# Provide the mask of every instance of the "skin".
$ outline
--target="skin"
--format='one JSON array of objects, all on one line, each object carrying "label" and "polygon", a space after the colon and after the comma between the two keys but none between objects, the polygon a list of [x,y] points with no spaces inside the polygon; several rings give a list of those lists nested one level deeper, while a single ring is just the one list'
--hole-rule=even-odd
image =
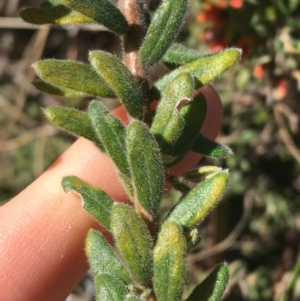
[{"label": "skin", "polygon": [[[116,200],[122,202],[126,201],[127,197],[123,188],[119,181],[114,167],[110,159],[99,152],[92,143],[80,137],[64,154],[59,157],[49,169],[17,196],[0,208],[0,265],[1,269],[0,286],[0,301],[63,301],[84,275],[88,268],[84,251],[84,240],[89,228],[101,229],[100,225],[81,208],[81,202],[79,196],[71,192],[66,194],[61,187],[61,179],[68,175],[75,175],[93,185],[99,186]],[[207,138],[215,139],[221,126],[223,112],[220,100],[216,92],[210,87],[205,87],[200,90],[206,96],[208,107],[207,117],[201,131]],[[194,153],[190,153],[169,172],[180,174],[194,167],[202,157]],[[122,107],[113,112],[126,124],[126,113]]]}]

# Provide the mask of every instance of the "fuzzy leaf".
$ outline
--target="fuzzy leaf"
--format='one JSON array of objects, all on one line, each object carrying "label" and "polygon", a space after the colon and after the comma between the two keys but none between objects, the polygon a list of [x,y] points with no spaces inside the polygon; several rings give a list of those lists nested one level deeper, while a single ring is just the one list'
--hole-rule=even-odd
[{"label": "fuzzy leaf", "polygon": [[111,227],[116,241],[120,251],[130,271],[132,276],[139,284],[147,286],[151,283],[153,261],[152,260],[152,256],[153,242],[146,225],[137,213],[129,206],[122,204],[116,204],[112,211]]},{"label": "fuzzy leaf", "polygon": [[105,274],[101,274],[96,277],[95,282],[96,297],[96,301],[118,301],[125,300],[128,291],[125,285],[118,279],[109,275]]},{"label": "fuzzy leaf", "polygon": [[214,173],[221,171],[221,168],[216,166],[203,166],[198,169],[192,170],[182,175],[182,178],[185,180],[195,182],[199,182],[204,180],[208,178]]},{"label": "fuzzy leaf", "polygon": [[163,161],[164,165],[168,167],[172,166],[177,163],[191,150],[192,146],[196,139],[202,126],[204,120],[206,115],[206,101],[203,95],[200,94],[190,101],[181,108],[179,113],[180,117],[184,119],[184,127],[181,132],[176,142],[166,150],[164,151],[163,156]]},{"label": "fuzzy leaf", "polygon": [[128,285],[131,281],[130,277],[120,261],[115,254],[113,250],[101,233],[95,230],[90,229],[86,238],[85,247],[86,253],[93,275],[96,276],[102,273],[111,275],[118,278]]},{"label": "fuzzy leaf", "polygon": [[85,96],[85,94],[81,92],[72,90],[67,88],[64,88],[52,85],[43,81],[35,81],[31,83],[33,84],[33,86],[40,91],[48,94],[61,96],[69,98],[77,97],[81,97]]},{"label": "fuzzy leaf", "polygon": [[109,1],[107,0],[84,0],[86,1],[78,0],[60,0],[61,3],[90,18],[103,25],[114,32],[118,34],[124,34],[128,31],[129,26],[125,18],[118,8]]},{"label": "fuzzy leaf", "polygon": [[218,158],[225,158],[229,156],[233,155],[233,153],[231,149],[227,146],[226,145],[222,145],[203,136],[200,133],[194,144],[192,148],[192,151],[205,155],[209,157]]},{"label": "fuzzy leaf", "polygon": [[163,167],[161,160],[159,147],[153,135],[149,131],[148,127],[141,122],[137,121],[134,121],[128,126],[126,139],[128,152],[128,158],[131,170],[134,186],[135,194],[135,198],[148,213],[155,214],[157,213],[161,198],[164,179]]},{"label": "fuzzy leaf", "polygon": [[125,186],[130,197],[132,197],[131,174],[129,164],[127,160],[126,139],[126,129],[119,119],[108,113],[105,107],[96,101],[92,101],[89,107],[89,115],[93,126],[96,133],[104,146],[105,149],[117,167],[120,176]]},{"label": "fuzzy leaf", "polygon": [[95,96],[112,98],[116,96],[112,90],[108,86],[103,79],[91,66],[79,62],[67,60],[57,60],[47,59],[36,62],[32,65],[37,75],[44,81],[50,84],[55,86],[69,89],[86,94]]},{"label": "fuzzy leaf", "polygon": [[103,51],[91,51],[89,57],[89,59],[92,65],[95,69],[114,90],[125,106],[129,114],[133,117],[137,118],[141,116],[143,112],[143,97],[141,88],[138,82],[129,70],[120,59],[113,55]]},{"label": "fuzzy leaf", "polygon": [[199,59],[200,58],[206,56],[206,57],[209,55],[204,55],[192,49],[190,49],[180,44],[175,43],[171,45],[171,46],[165,54],[162,59],[165,62],[170,63],[174,63],[180,65],[189,63]]},{"label": "fuzzy leaf", "polygon": [[111,213],[114,202],[114,200],[102,190],[95,186],[90,185],[82,180],[74,176],[68,176],[63,178],[62,183],[63,188],[66,192],[73,191],[77,193],[81,196],[83,203],[83,209],[91,215],[107,229],[110,230],[111,218]]},{"label": "fuzzy leaf", "polygon": [[241,50],[236,48],[229,48],[225,50],[208,56],[204,56],[190,63],[186,64],[171,72],[155,83],[155,87],[159,92],[163,91],[166,87],[179,73],[184,72],[189,72],[193,75],[196,80],[197,88],[207,84],[214,80],[222,74],[229,69],[237,62],[238,62],[241,56]]},{"label": "fuzzy leaf", "polygon": [[229,280],[229,272],[227,264],[223,263],[215,268],[210,274],[202,283],[197,286],[189,297],[186,301],[217,301],[221,300],[221,298],[225,290]]},{"label": "fuzzy leaf", "polygon": [[167,218],[169,220],[174,220],[178,224],[187,230],[191,230],[204,220],[204,219],[217,204],[220,200],[225,190],[228,183],[228,171],[224,170],[213,174],[208,178],[204,181],[197,185],[194,189],[190,191],[188,195],[183,198],[175,207],[171,212]]},{"label": "fuzzy leaf", "polygon": [[26,22],[38,25],[48,24],[63,25],[75,24],[86,23],[84,24],[91,23],[96,23],[94,20],[60,4],[54,6],[48,5],[50,6],[45,5],[38,7],[31,7],[23,9],[19,13],[20,17]]},{"label": "fuzzy leaf", "polygon": [[157,298],[157,301],[177,301],[181,300],[181,296],[185,285],[185,273],[186,243],[181,229],[174,221],[169,221],[164,223],[158,236],[158,240],[154,252],[154,277],[153,282],[155,294]]},{"label": "fuzzy leaf", "polygon": [[162,98],[158,105],[154,119],[151,128],[151,132],[155,137],[159,144],[160,148],[163,153],[172,147],[178,139],[185,125],[185,120],[180,114],[180,110],[184,104],[191,100],[194,90],[194,82],[192,77],[189,73],[185,73],[185,72],[178,75],[171,83],[166,89],[163,94]]},{"label": "fuzzy leaf", "polygon": [[187,0],[163,0],[161,4],[155,13],[153,20],[149,27],[144,41],[140,49],[140,57],[142,64],[148,66],[152,65],[156,62],[161,59],[174,40],[179,30],[183,20],[187,6]]},{"label": "fuzzy leaf", "polygon": [[97,145],[102,152],[105,152],[103,145],[96,134],[94,130],[90,120],[88,114],[77,110],[72,108],[53,106],[54,107],[49,107],[43,110],[45,115],[50,121],[58,126],[62,129],[68,132],[85,138],[91,141]]}]

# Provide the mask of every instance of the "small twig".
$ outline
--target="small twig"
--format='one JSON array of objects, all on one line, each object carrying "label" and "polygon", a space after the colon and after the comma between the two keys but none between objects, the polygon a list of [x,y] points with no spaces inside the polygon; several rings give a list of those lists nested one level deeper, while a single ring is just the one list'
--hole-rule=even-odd
[{"label": "small twig", "polygon": [[0,152],[6,152],[11,151],[29,143],[34,140],[41,137],[52,136],[56,134],[57,134],[58,130],[55,126],[51,125],[46,125],[41,127],[35,128],[26,132],[15,138],[5,141],[0,144]]},{"label": "small twig", "polygon": [[251,190],[245,195],[244,200],[244,210],[242,218],[240,220],[236,226],[233,230],[224,240],[217,244],[209,248],[207,248],[198,253],[193,254],[189,255],[187,261],[190,263],[192,263],[200,261],[204,259],[222,252],[232,246],[242,232],[245,227],[247,224],[251,216],[252,210],[252,205],[253,199],[256,195],[255,191]]},{"label": "small twig", "polygon": [[280,137],[282,141],[285,145],[287,149],[297,162],[300,164],[300,152],[299,150],[294,143],[291,136],[286,127],[283,116],[282,117],[281,107],[281,103],[277,103],[273,105],[273,111],[274,117],[276,124],[278,127],[278,132]]}]

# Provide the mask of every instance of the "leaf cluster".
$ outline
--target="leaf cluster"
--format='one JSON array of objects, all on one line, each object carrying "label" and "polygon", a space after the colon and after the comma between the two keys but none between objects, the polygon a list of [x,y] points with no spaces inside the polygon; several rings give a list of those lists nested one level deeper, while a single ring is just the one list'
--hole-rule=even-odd
[{"label": "leaf cluster", "polygon": [[[240,60],[240,49],[227,49],[222,52],[207,56],[194,52],[174,42],[183,20],[187,5],[187,0],[163,0],[150,22],[144,22],[147,13],[141,1],[120,0],[119,8],[107,0],[46,0],[39,7],[22,10],[21,15],[25,20],[39,24],[43,22],[56,24],[89,23],[101,24],[122,37],[124,49],[128,49],[133,28],[131,16],[124,8],[130,2],[139,16],[143,38],[133,55],[141,72],[137,74],[128,62],[104,51],[90,51],[88,64],[73,61],[55,60],[43,60],[34,64],[34,68],[41,81],[35,82],[36,87],[45,92],[69,97],[89,95],[95,98],[90,104],[87,113],[64,107],[50,107],[43,110],[48,119],[66,131],[90,140],[113,161],[131,202],[127,205],[118,203],[103,191],[73,176],[63,177],[62,184],[65,191],[74,191],[81,196],[84,209],[112,233],[118,250],[118,256],[99,231],[89,230],[86,241],[86,252],[95,280],[97,300],[147,300],[170,301],[181,300],[186,280],[186,257],[190,248],[199,242],[198,226],[221,199],[228,183],[228,171],[217,167],[202,169],[185,175],[186,179],[199,182],[192,190],[188,191],[163,221],[160,221],[160,206],[165,180],[165,170],[178,162],[191,150],[211,157],[224,157],[232,154],[230,149],[199,135],[206,113],[206,100],[198,89],[214,80]],[[208,278],[198,286],[188,299],[220,300],[229,279],[226,263],[215,268]],[[126,108],[130,119],[130,124],[126,127],[116,117],[112,116],[100,102],[99,97],[118,98]],[[147,79],[148,69],[160,60],[177,65],[175,69],[151,86]],[[149,111],[149,103],[158,101],[156,112]]]}]

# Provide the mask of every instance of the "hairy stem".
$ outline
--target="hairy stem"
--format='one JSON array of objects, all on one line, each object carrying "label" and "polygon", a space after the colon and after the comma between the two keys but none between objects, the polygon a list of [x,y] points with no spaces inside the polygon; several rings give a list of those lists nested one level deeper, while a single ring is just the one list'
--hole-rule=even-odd
[{"label": "hairy stem", "polygon": [[149,87],[147,79],[147,75],[140,61],[139,56],[139,49],[144,37],[145,31],[144,27],[142,14],[141,9],[142,4],[140,0],[119,0],[119,8],[125,17],[129,25],[129,30],[126,35],[123,36],[123,50],[124,48],[123,60],[125,64],[137,79],[141,85],[143,91],[144,97],[144,112],[143,121],[147,123],[151,123],[149,93]]}]

